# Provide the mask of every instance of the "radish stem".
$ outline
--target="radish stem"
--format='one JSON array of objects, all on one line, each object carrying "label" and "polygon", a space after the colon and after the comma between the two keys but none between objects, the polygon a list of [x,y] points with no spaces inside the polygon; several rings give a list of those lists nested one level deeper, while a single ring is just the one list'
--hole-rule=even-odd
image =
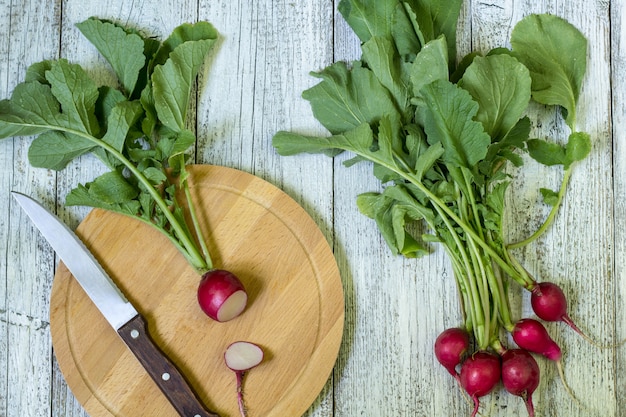
[{"label": "radish stem", "polygon": [[189,212],[197,239],[200,245],[203,254],[207,269],[209,270],[213,269],[213,263],[205,239],[203,235],[192,199],[189,187],[188,178],[189,175],[187,171],[184,162],[181,166],[181,185],[185,195]]},{"label": "radish stem", "polygon": [[557,201],[552,207],[548,216],[542,225],[529,237],[521,241],[507,245],[507,249],[516,249],[528,245],[546,232],[553,222],[558,212],[563,200],[572,172],[571,165],[570,168],[566,169],[564,175],[557,197]]}]

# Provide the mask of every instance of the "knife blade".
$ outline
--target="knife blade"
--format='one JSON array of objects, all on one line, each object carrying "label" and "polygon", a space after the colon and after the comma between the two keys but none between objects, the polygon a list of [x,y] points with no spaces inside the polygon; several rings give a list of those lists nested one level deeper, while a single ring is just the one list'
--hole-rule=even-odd
[{"label": "knife blade", "polygon": [[151,338],[144,318],[126,298],[82,241],[66,224],[35,200],[23,194],[13,191],[12,195],[52,247],[91,300],[125,343],[179,414],[184,417],[220,417],[215,413],[206,409],[180,371]]}]

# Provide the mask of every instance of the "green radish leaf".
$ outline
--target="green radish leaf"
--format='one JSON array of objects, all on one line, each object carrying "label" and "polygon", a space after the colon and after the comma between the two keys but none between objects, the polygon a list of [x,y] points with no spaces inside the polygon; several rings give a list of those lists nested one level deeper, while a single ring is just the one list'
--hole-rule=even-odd
[{"label": "green radish leaf", "polygon": [[196,144],[196,136],[190,131],[187,130],[180,133],[176,138],[170,151],[166,156],[170,157],[182,154],[184,153],[191,147]]},{"label": "green radish leaf", "polygon": [[381,118],[381,119],[378,125],[378,147],[379,157],[391,162],[394,162],[396,158],[404,158],[405,155],[403,141],[401,135],[401,131],[402,127],[400,122],[386,115]]},{"label": "green radish leaf", "polygon": [[167,177],[163,171],[163,170],[153,167],[148,167],[142,172],[150,182],[154,185],[159,185],[163,183],[167,180]]},{"label": "green radish leaf", "polygon": [[480,163],[480,169],[482,173],[488,176],[494,175],[498,171],[504,166],[504,160],[509,160],[516,166],[523,166],[523,160],[520,155],[513,152],[516,149],[525,149],[526,142],[529,138],[531,127],[530,119],[527,117],[522,117],[516,124],[501,140],[492,143],[489,147],[487,155],[484,160]]},{"label": "green radish leaf", "polygon": [[420,180],[423,178],[427,171],[429,171],[442,156],[444,153],[444,149],[441,143],[439,142],[429,147],[417,158],[415,166],[415,176]]},{"label": "green radish leaf", "polygon": [[392,209],[394,205],[393,199],[388,198],[381,194],[369,193],[357,196],[357,206],[363,214],[370,214],[372,219],[374,219],[380,231],[383,238],[394,255],[399,254],[403,246],[403,242],[398,242],[396,235],[396,231],[394,227],[393,213]]},{"label": "green radish leaf", "polygon": [[140,97],[140,101],[145,111],[145,117],[142,122],[141,128],[143,133],[148,137],[152,136],[157,126],[158,120],[157,112],[152,91],[152,87],[149,83],[142,92]]},{"label": "green radish leaf", "polygon": [[176,175],[183,169],[186,162],[186,157],[185,152],[196,142],[196,138],[192,131],[184,130],[176,138],[167,155],[169,165]]},{"label": "green radish leaf", "polygon": [[540,188],[540,192],[543,198],[544,203],[550,206],[554,206],[558,204],[559,198],[558,193],[552,190],[544,188]]},{"label": "green radish leaf", "polygon": [[587,51],[587,41],[583,34],[571,24],[562,18],[553,15],[543,14],[534,14],[528,16],[516,24],[511,35],[511,43],[514,54],[530,71],[532,79],[532,98],[541,104],[562,106],[566,113],[566,123],[574,131],[576,116],[576,107],[586,69]]},{"label": "green radish leaf", "polygon": [[384,239],[394,254],[401,254],[407,257],[415,257],[424,255],[429,253],[426,247],[418,241],[406,231],[407,222],[419,220],[425,218],[430,222],[434,217],[432,211],[422,206],[401,186],[386,187],[384,193],[368,193],[360,194],[357,198],[357,206],[362,214],[374,219]]},{"label": "green radish leaf", "polygon": [[363,193],[357,196],[357,207],[361,213],[369,218],[374,219],[377,211],[377,206],[379,205],[379,201],[381,197],[381,193],[370,192],[366,192],[368,193]]},{"label": "green radish leaf", "polygon": [[61,105],[63,114],[67,116],[72,126],[76,129],[94,136],[99,133],[99,128],[98,121],[95,115],[95,105],[99,95],[97,87],[94,82],[78,64],[70,64],[67,60],[61,59],[52,63],[50,70],[46,72],[46,78],[50,84],[52,93]]},{"label": "green radish leaf", "polygon": [[279,131],[273,136],[272,143],[280,155],[286,156],[295,155],[301,153],[323,153],[329,156],[335,156],[344,151],[344,149],[337,148],[337,144],[334,137],[325,138],[327,137],[308,136],[285,131]]},{"label": "green radish leaf", "polygon": [[111,204],[127,202],[133,200],[138,194],[138,190],[128,183],[128,182],[119,171],[115,170],[101,175],[89,184],[89,189],[90,195],[99,200]]},{"label": "green radish leaf", "polygon": [[484,130],[480,122],[475,121],[474,117],[478,110],[478,104],[473,101],[469,93],[456,85],[444,80],[438,80],[428,85],[421,90],[426,104],[425,113],[425,124],[424,128],[430,145],[440,142],[443,146],[444,150],[442,158],[445,163],[453,167],[464,167],[470,170],[474,169],[478,162],[486,156],[491,140],[489,136]]},{"label": "green radish leaf", "polygon": [[117,104],[111,111],[107,123],[108,129],[102,140],[110,145],[115,149],[121,153],[124,148],[125,142],[131,127],[137,123],[139,119],[143,114],[143,110],[140,103],[136,101],[130,102],[124,101]]},{"label": "green radish leaf", "polygon": [[372,37],[380,37],[391,38],[395,10],[398,0],[341,0],[338,5],[338,10],[359,38],[362,43],[366,42]]},{"label": "green radish leaf", "polygon": [[155,107],[159,120],[170,129],[176,132],[184,131],[192,84],[196,77],[200,67],[204,62],[207,54],[214,44],[214,39],[209,40],[189,41],[178,46],[171,52],[168,60],[162,65],[155,67],[152,76],[152,88]]},{"label": "green radish leaf", "polygon": [[591,142],[589,134],[584,132],[574,132],[569,137],[568,142],[565,147],[565,155],[564,168],[567,169],[575,162],[581,161],[587,157],[591,150]]},{"label": "green radish leaf", "polygon": [[96,116],[100,122],[101,126],[104,131],[108,131],[108,121],[113,109],[120,103],[127,100],[126,96],[119,90],[108,86],[101,86],[99,89],[99,96],[95,108],[95,112]]},{"label": "green radish leaf", "polygon": [[[88,190],[89,199],[106,205],[126,203],[138,196],[139,191],[129,183],[119,171],[115,170],[110,172],[105,173],[98,177],[92,182],[86,184],[84,188]],[[67,199],[68,204],[77,206],[75,198],[79,196],[74,195],[70,198],[71,192]],[[90,204],[84,204],[88,201],[78,202],[78,205],[86,205],[93,206]]]},{"label": "green radish leaf", "polygon": [[60,114],[60,105],[52,93],[50,86],[36,82],[24,82],[15,87],[10,100],[0,100],[0,137],[35,135],[57,127],[73,127],[65,115]]},{"label": "green radish leaf", "polygon": [[317,120],[333,134],[338,134],[355,128],[364,123],[372,124],[380,120],[383,115],[391,115],[398,112],[394,101],[389,91],[378,80],[372,71],[362,66],[360,62],[356,62],[350,71],[344,62],[338,62],[317,73],[311,74],[322,79],[322,82],[303,92],[302,97],[310,102],[313,113]]},{"label": "green radish leaf", "polygon": [[369,124],[365,123],[352,130],[340,135],[335,135],[328,137],[317,137],[301,135],[283,131],[278,132],[273,138],[273,145],[279,154],[284,156],[293,155],[300,153],[326,153],[330,152],[336,154],[342,151],[351,151],[360,155],[369,154],[371,153],[370,149],[373,143],[374,139],[372,130]]},{"label": "green radish leaf", "polygon": [[[83,206],[99,208],[132,216],[137,216],[141,209],[140,203],[136,200],[132,200],[121,203],[112,203],[106,202],[93,195],[88,187],[84,185],[77,185],[79,186],[67,194],[65,204],[69,206]],[[148,218],[145,220],[149,221],[152,219]]]},{"label": "green radish leaf", "polygon": [[391,29],[393,39],[399,54],[408,62],[412,62],[417,54],[425,43],[423,35],[420,30],[415,13],[407,3],[398,2],[393,17],[393,23]]},{"label": "green radish leaf", "polygon": [[401,62],[400,57],[391,39],[374,36],[362,45],[363,54],[362,59],[372,71],[382,85],[390,92],[394,99],[398,109],[402,114],[407,113],[409,105],[408,89],[407,86],[408,77]]},{"label": "green radish leaf", "polygon": [[473,62],[476,57],[483,56],[478,52],[470,52],[469,54],[465,55],[457,65],[457,68],[451,73],[449,78],[452,83],[458,83],[462,78],[466,70]]},{"label": "green radish leaf", "polygon": [[538,162],[546,166],[561,165],[565,164],[567,160],[565,148],[559,144],[545,141],[540,139],[532,139],[527,142],[529,155]]},{"label": "green radish leaf", "polygon": [[28,151],[29,163],[34,167],[57,170],[59,171],[66,167],[69,162],[77,157],[93,150],[96,145],[93,142],[78,136],[73,136],[57,131],[47,131],[32,141]]},{"label": "green radish leaf", "polygon": [[416,18],[419,29],[426,43],[441,37],[442,34],[447,41],[447,56],[451,69],[456,59],[456,35],[458,19],[463,2],[462,0],[449,0],[444,2],[439,0],[405,0],[404,5],[412,10]]},{"label": "green radish leaf", "polygon": [[413,97],[421,97],[421,92],[422,88],[436,80],[448,80],[448,63],[446,39],[443,36],[427,43],[421,51],[417,55],[412,65],[411,70],[410,78],[412,85]]},{"label": "green radish leaf", "polygon": [[33,82],[37,82],[43,84],[48,84],[45,73],[50,70],[52,66],[53,61],[49,60],[45,60],[30,65],[27,69],[25,76],[25,83]]},{"label": "green radish leaf", "polygon": [[400,254],[408,258],[414,258],[429,254],[429,251],[406,231],[407,221],[420,219],[413,219],[410,214],[412,211],[410,206],[394,204],[391,209],[391,218],[393,231],[395,236],[396,246]]},{"label": "green radish leaf", "polygon": [[128,33],[125,29],[110,22],[94,18],[90,18],[76,25],[81,32],[96,48],[100,53],[109,63],[118,77],[127,97],[129,97],[134,90],[139,76],[140,71],[145,65],[146,59],[144,55],[144,40],[138,35],[134,33]]},{"label": "green radish leaf", "polygon": [[[379,179],[382,184],[384,184],[393,181],[400,181],[403,177],[396,172],[392,170],[385,166],[381,165],[377,163],[374,163],[372,172],[375,177]],[[369,160],[366,158],[361,158],[361,160],[365,161]]]},{"label": "green radish leaf", "polygon": [[468,91],[479,105],[478,111],[475,119],[482,123],[485,131],[496,141],[501,139],[515,126],[527,107],[531,96],[531,79],[528,69],[514,58],[508,55],[492,55],[484,57],[476,57],[466,70],[460,83],[461,87]]},{"label": "green radish leaf", "polygon": [[209,41],[214,44],[219,35],[217,31],[210,22],[200,21],[194,24],[185,23],[175,28],[168,38],[163,42],[155,55],[153,63],[155,65],[160,65],[165,63],[172,52],[179,46],[187,42],[202,41]]},{"label": "green radish leaf", "polygon": [[412,124],[403,126],[405,132],[405,136],[404,140],[406,149],[408,153],[408,160],[409,166],[415,167],[417,163],[417,160],[421,154],[428,146],[425,135],[421,127],[415,124]]}]

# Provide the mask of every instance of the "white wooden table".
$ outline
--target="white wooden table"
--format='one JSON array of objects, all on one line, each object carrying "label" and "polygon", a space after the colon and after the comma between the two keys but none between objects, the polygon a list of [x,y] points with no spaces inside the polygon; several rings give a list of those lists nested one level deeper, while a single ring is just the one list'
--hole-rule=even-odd
[{"label": "white wooden table", "polygon": [[[452,381],[436,363],[432,351],[433,340],[443,328],[459,324],[460,315],[451,270],[443,251],[414,261],[391,256],[373,223],[359,214],[354,203],[357,193],[379,189],[367,166],[342,167],[343,155],[334,159],[316,155],[280,158],[271,146],[271,136],[280,129],[324,135],[300,93],[318,81],[308,74],[338,60],[358,58],[360,46],[330,0],[211,0],[128,1],[116,0],[0,0],[0,97],[5,98],[23,78],[27,65],[48,58],[65,58],[82,64],[104,84],[111,77],[99,56],[73,25],[91,16],[114,19],[162,38],[181,22],[210,20],[223,36],[200,80],[200,92],[195,109],[199,140],[195,161],[233,167],[259,176],[287,191],[312,215],[334,249],[345,289],[346,317],[343,344],[332,376],[307,415],[325,417],[469,416],[470,408]],[[483,50],[506,44],[513,25],[529,12],[550,12],[567,18],[589,38],[589,62],[579,110],[579,128],[593,134],[593,152],[576,170],[565,202],[554,226],[546,236],[517,254],[534,276],[560,283],[570,298],[570,314],[592,336],[606,343],[626,337],[626,222],[626,26],[626,1],[499,0],[490,2],[467,0],[460,19],[459,51]],[[0,417],[86,416],[66,385],[55,361],[49,333],[49,293],[57,259],[10,197],[9,190],[24,192],[43,202],[74,228],[89,210],[63,206],[68,190],[104,171],[97,159],[87,155],[60,173],[31,168],[26,157],[30,138],[0,140]],[[580,410],[566,394],[553,365],[540,360],[543,380],[535,396],[538,417],[626,416],[626,349],[596,349],[558,323],[547,327],[564,350],[565,372],[571,387],[584,401],[588,409]],[[561,172],[528,162],[509,195],[509,238],[521,238],[538,226],[548,211],[538,204],[537,186],[557,188]],[[485,398],[484,416],[525,416],[522,401],[501,390]],[[536,135],[564,130],[560,118],[553,114],[536,127]],[[516,316],[530,313],[519,294],[513,301]]]}]

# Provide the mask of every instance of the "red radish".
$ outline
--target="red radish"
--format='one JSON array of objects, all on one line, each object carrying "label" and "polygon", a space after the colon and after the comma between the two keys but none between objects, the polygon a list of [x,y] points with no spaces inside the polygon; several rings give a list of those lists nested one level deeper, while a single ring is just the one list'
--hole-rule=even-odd
[{"label": "red radish", "polygon": [[553,361],[559,361],[562,355],[560,347],[553,341],[542,323],[533,319],[528,318],[520,320],[516,323],[511,333],[513,339],[518,346],[529,351],[540,354]]},{"label": "red radish", "polygon": [[255,367],[261,363],[264,357],[264,351],[256,344],[244,341],[238,341],[229,345],[225,352],[224,357],[226,366],[236,374],[237,382],[237,393],[239,409],[242,417],[246,417],[246,412],[243,400],[243,379],[245,372]]},{"label": "red radish", "polygon": [[434,349],[436,358],[448,371],[452,375],[458,379],[458,373],[456,368],[461,362],[463,356],[468,349],[470,341],[468,332],[460,328],[448,328],[438,336],[435,342]]},{"label": "red radish", "polygon": [[540,354],[555,362],[560,378],[564,385],[566,390],[571,397],[578,402],[567,383],[565,377],[561,362],[562,353],[560,347],[552,340],[543,324],[533,319],[527,318],[521,320],[516,323],[511,333],[513,339],[518,346],[529,351]]},{"label": "red radish", "polygon": [[530,353],[522,349],[509,349],[502,356],[502,381],[504,386],[507,391],[514,395],[522,397],[526,405],[528,411],[529,417],[534,417],[534,407],[532,401],[532,395],[539,384],[540,378],[540,371],[537,363]]},{"label": "red radish", "polygon": [[239,279],[232,273],[228,271],[218,269],[214,269],[207,272],[203,275],[197,291],[197,296],[200,307],[209,317],[219,322],[225,322],[233,319],[242,313],[246,306],[248,297],[245,288]]},{"label": "red radish", "polygon": [[500,358],[491,352],[481,351],[470,356],[463,362],[460,373],[460,384],[474,401],[474,409],[470,417],[475,417],[478,412],[480,403],[479,398],[491,392],[495,387],[501,377],[501,367]]},{"label": "red radish", "polygon": [[582,336],[586,337],[583,333],[573,322],[567,313],[567,300],[563,291],[558,285],[548,282],[538,283],[531,291],[531,303],[533,310],[537,315],[541,319],[552,322],[557,321],[562,321],[569,325],[572,329]]}]

